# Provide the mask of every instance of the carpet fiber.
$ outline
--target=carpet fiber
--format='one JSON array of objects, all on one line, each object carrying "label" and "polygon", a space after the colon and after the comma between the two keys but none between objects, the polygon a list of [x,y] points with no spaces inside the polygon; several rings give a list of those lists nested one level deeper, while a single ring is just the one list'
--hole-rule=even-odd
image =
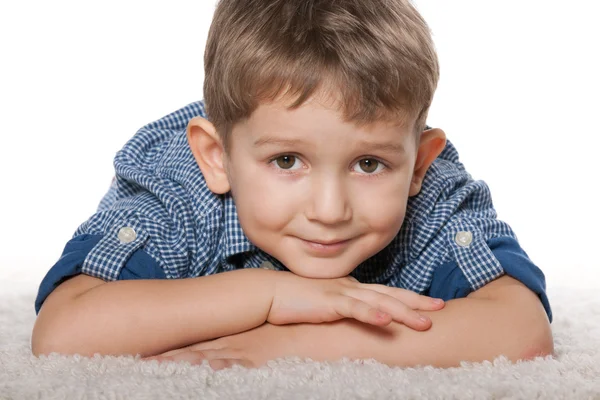
[{"label": "carpet fiber", "polygon": [[133,357],[68,357],[54,354],[37,358],[30,353],[30,336],[35,317],[33,309],[35,291],[30,283],[25,284],[3,279],[0,283],[0,399],[62,399],[66,398],[115,399],[190,399],[194,398],[211,399],[387,399],[600,399],[600,296],[595,289],[552,289],[548,291],[554,314],[553,331],[555,342],[555,357],[513,364],[501,357],[492,362],[465,363],[459,368],[443,369],[431,368],[391,368],[371,360],[362,363],[346,360],[330,363],[319,363],[290,358],[274,361],[259,369],[245,369],[237,366],[221,371],[212,371],[208,365],[192,366],[184,362],[159,364],[155,361],[145,362]]}]

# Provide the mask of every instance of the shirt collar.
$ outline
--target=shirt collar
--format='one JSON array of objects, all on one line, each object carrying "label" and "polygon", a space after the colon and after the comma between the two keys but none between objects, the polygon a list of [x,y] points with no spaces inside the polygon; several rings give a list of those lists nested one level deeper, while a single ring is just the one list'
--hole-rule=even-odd
[{"label": "shirt collar", "polygon": [[236,207],[230,192],[224,195],[223,205],[224,209],[224,239],[225,237],[224,249],[222,255],[223,260],[224,260],[233,255],[245,252],[254,252],[258,250],[256,246],[253,245],[244,233],[238,218],[237,208]]}]

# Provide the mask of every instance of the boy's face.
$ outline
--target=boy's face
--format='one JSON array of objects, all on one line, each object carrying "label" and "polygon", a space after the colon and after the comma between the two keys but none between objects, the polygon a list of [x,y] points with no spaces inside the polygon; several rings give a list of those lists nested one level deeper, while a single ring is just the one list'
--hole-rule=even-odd
[{"label": "boy's face", "polygon": [[[291,271],[302,276],[314,278],[333,278],[346,276],[362,262],[384,248],[397,235],[404,219],[408,197],[418,194],[424,172],[446,144],[442,130],[434,136],[441,140],[431,140],[426,154],[418,155],[412,124],[395,126],[379,123],[363,129],[342,121],[339,114],[322,102],[310,100],[296,110],[288,111],[284,103],[261,104],[249,119],[235,125],[231,134],[229,154],[221,153],[223,163],[220,177],[207,170],[211,166],[199,162],[210,189],[219,193],[231,189],[243,231],[251,242],[280,261]],[[209,153],[216,160],[215,150],[194,150],[200,146],[194,138],[193,130],[188,129],[191,145],[197,160],[200,152]]]}]

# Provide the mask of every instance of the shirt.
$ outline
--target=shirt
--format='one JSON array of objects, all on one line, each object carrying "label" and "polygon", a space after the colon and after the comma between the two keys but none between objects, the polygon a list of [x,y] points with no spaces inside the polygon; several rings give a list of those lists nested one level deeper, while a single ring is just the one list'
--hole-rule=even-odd
[{"label": "shirt", "polygon": [[[102,199],[96,213],[80,225],[66,246],[61,257],[42,280],[35,303],[36,315],[49,294],[67,278],[82,273],[109,281],[124,279],[176,279],[203,276],[241,268],[258,268],[268,260],[276,270],[288,271],[283,264],[251,243],[244,233],[237,216],[236,206],[230,194],[216,195],[209,190],[187,142],[186,129],[189,119],[198,116],[207,118],[203,101],[197,101],[141,128],[116,155],[114,160],[115,176],[108,192]],[[546,292],[545,275],[531,260],[519,244],[516,235],[508,224],[497,219],[489,188],[484,181],[474,180],[465,169],[453,144],[448,139],[445,148],[432,164],[425,175],[420,193],[408,199],[405,219],[398,234],[383,250],[361,263],[351,274],[361,282],[383,284],[446,300],[464,297],[504,274],[514,277],[538,295],[551,322],[552,314]]]}]

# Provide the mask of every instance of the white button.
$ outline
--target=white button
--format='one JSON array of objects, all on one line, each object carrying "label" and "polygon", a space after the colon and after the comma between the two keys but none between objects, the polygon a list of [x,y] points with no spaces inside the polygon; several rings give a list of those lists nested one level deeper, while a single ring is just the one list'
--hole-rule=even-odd
[{"label": "white button", "polygon": [[123,227],[119,230],[118,234],[118,238],[121,243],[125,244],[133,242],[136,238],[137,237],[136,233],[134,229],[130,227]]},{"label": "white button", "polygon": [[268,261],[264,261],[260,266],[261,268],[271,270],[275,270],[275,266],[270,262]]},{"label": "white button", "polygon": [[457,233],[455,237],[455,241],[459,246],[464,247],[468,247],[472,243],[473,237],[472,233],[467,231],[461,231]]}]

